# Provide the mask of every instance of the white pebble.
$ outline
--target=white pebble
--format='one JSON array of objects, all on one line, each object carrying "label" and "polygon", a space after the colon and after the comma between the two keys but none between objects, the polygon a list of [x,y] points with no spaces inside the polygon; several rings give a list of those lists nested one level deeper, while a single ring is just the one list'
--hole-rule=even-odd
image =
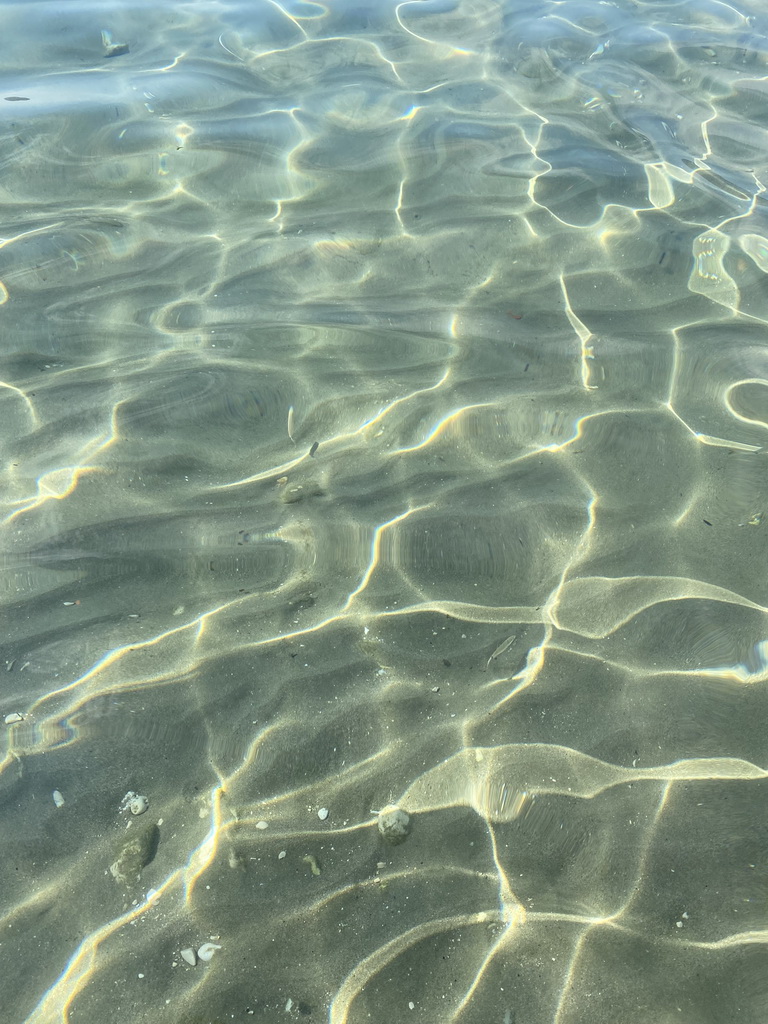
[{"label": "white pebble", "polygon": [[129,807],[131,814],[135,815],[139,815],[145,812],[149,806],[149,802],[147,797],[143,795],[136,795],[130,800]]},{"label": "white pebble", "polygon": [[191,966],[195,966],[197,962],[196,952],[191,948],[188,948],[181,950],[180,955],[185,962]]},{"label": "white pebble", "polygon": [[278,855],[278,859],[283,859],[287,856],[287,852],[285,850],[281,851],[280,851]]},{"label": "white pebble", "polygon": [[58,790],[54,790],[52,794],[52,798],[55,805],[58,808],[62,807],[65,801],[62,793]]},{"label": "white pebble", "polygon": [[20,713],[16,712],[5,715],[4,722],[7,726],[13,724],[23,721],[23,717]]},{"label": "white pebble", "polygon": [[200,960],[206,962],[210,961],[217,950],[222,949],[221,945],[214,944],[209,942],[204,944],[197,950],[197,954]]},{"label": "white pebble", "polygon": [[258,829],[263,830],[268,828],[268,822],[264,820],[260,820],[262,821],[257,822],[255,826]]},{"label": "white pebble", "polygon": [[329,815],[329,809],[324,807],[323,807],[318,810],[317,814],[319,819],[323,821],[327,819]]}]

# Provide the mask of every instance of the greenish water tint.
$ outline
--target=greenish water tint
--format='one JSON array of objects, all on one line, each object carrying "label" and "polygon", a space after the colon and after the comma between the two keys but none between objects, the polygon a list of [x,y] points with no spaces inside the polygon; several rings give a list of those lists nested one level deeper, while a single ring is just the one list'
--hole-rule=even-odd
[{"label": "greenish water tint", "polygon": [[394,2],[25,3],[0,6],[0,35],[7,41],[0,85],[3,220],[0,241],[0,492],[3,623],[0,657],[0,924],[3,1024],[73,1024],[304,1020],[343,1024],[722,1024],[764,1024],[768,824],[766,494],[768,231],[766,212],[768,17],[758,3],[436,0]]}]

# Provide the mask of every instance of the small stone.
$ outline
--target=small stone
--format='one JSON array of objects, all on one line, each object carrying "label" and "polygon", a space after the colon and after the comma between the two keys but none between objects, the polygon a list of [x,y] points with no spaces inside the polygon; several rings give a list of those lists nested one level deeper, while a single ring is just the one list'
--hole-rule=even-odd
[{"label": "small stone", "polygon": [[294,485],[290,487],[286,485],[281,494],[281,499],[285,504],[298,503],[304,496],[304,489],[303,485]]},{"label": "small stone", "polygon": [[318,481],[309,479],[302,484],[284,484],[280,492],[281,501],[287,504],[296,503],[306,498],[316,497],[324,495],[324,490]]},{"label": "small stone", "polygon": [[110,58],[127,54],[129,53],[129,44],[125,43],[117,43],[106,46],[104,54],[106,58]]},{"label": "small stone", "polygon": [[64,798],[62,794],[59,790],[54,790],[52,794],[52,798],[54,803],[57,808],[59,808],[63,806],[65,802]]},{"label": "small stone", "polygon": [[329,815],[329,808],[323,807],[318,810],[317,815],[320,820],[323,821],[327,819]]},{"label": "small stone", "polygon": [[23,715],[17,712],[12,712],[14,713],[7,714],[4,719],[4,724],[9,725],[14,724],[23,721]]},{"label": "small stone", "polygon": [[130,830],[129,838],[124,841],[116,860],[110,867],[110,872],[117,881],[124,884],[136,884],[140,879],[142,869],[154,859],[159,839],[159,830],[156,824],[151,824]]},{"label": "small stone", "polygon": [[186,948],[182,950],[181,949],[180,954],[182,958],[187,964],[191,966],[195,966],[197,962],[197,956],[195,952],[192,948]]},{"label": "small stone", "polygon": [[397,845],[405,841],[411,830],[410,817],[405,811],[394,805],[390,805],[379,811],[377,822],[378,830],[383,840],[391,845]]},{"label": "small stone", "polygon": [[264,830],[268,828],[269,823],[265,820],[261,820],[256,823],[255,827],[260,830]]},{"label": "small stone", "polygon": [[135,815],[139,815],[145,812],[149,806],[149,802],[147,797],[143,795],[136,795],[130,800],[129,807],[131,814]]}]

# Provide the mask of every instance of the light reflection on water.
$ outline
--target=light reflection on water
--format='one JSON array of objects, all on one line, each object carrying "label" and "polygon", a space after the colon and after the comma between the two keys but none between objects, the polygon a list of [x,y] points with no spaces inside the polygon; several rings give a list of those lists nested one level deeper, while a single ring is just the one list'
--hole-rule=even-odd
[{"label": "light reflection on water", "polygon": [[[764,214],[766,16],[755,4],[406,2],[369,4],[261,1],[251,5],[6,3],[0,14],[7,52],[0,91],[4,215],[0,253],[3,630],[1,665],[0,858],[4,1022],[276,1020],[551,1024],[663,1022],[763,1021],[765,719],[765,329],[768,237]],[[411,814],[412,832],[396,847],[381,839],[376,814],[392,803]],[[148,810],[131,817],[125,793],[146,795]]]}]

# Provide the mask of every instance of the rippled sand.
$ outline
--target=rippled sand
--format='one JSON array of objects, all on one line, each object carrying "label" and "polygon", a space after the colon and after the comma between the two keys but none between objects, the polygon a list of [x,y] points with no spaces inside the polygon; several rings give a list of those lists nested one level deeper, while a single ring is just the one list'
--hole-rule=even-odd
[{"label": "rippled sand", "polygon": [[[766,499],[768,244],[764,196],[768,22],[758,3],[441,2],[163,4],[134,3],[98,10],[80,4],[8,3],[0,10],[0,33],[13,41],[2,78],[3,225],[0,258],[3,621],[0,698],[0,972],[3,1024],[207,1024],[295,1019],[343,1024],[764,1024],[768,1002]],[[397,847],[381,841],[376,813],[392,803],[411,814],[412,833]],[[180,955],[210,942],[220,948],[193,966]],[[150,801],[140,816],[120,807],[129,791]]]}]

